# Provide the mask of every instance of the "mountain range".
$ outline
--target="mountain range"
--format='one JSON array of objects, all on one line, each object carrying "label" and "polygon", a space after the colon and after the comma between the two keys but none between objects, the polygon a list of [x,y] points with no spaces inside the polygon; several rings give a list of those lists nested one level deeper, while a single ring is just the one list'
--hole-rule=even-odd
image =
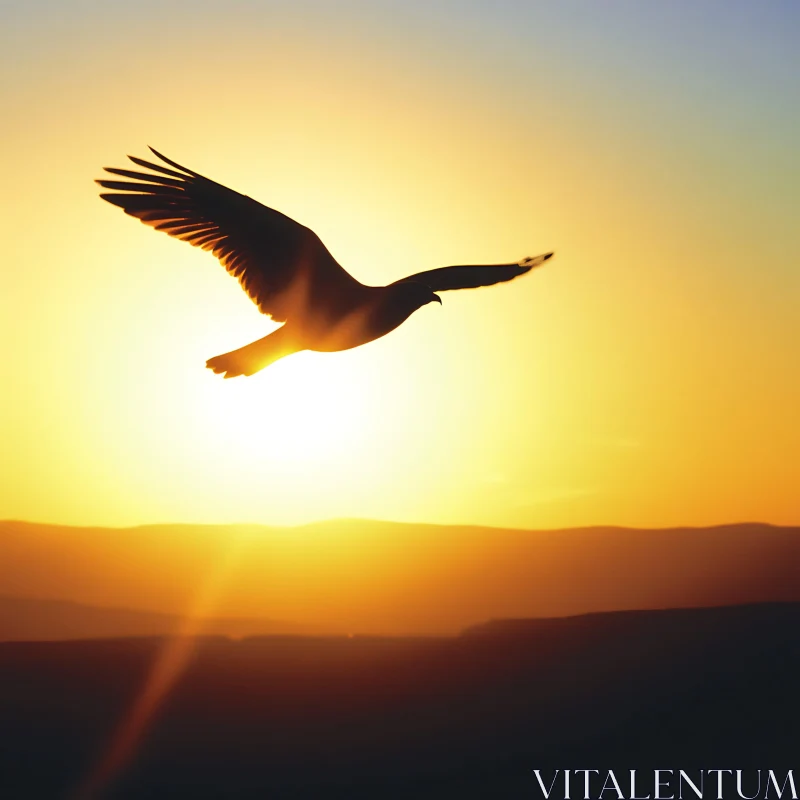
[{"label": "mountain range", "polygon": [[56,526],[12,521],[0,522],[0,597],[0,638],[67,638],[113,635],[156,635],[170,632],[187,617],[211,620],[194,631],[238,636],[265,633],[340,633],[452,635],[474,624],[501,618],[559,617],[603,611],[718,606],[747,603],[800,601],[800,528],[748,523],[703,528],[641,529],[606,527],[537,531],[395,523],[360,520],[339,520],[291,528],[240,525],[158,525],[121,529]]}]

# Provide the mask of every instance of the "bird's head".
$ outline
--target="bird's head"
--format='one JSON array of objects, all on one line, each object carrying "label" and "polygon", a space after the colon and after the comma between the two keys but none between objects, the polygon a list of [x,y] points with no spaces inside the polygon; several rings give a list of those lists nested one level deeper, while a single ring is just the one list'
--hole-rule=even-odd
[{"label": "bird's head", "polygon": [[403,301],[409,305],[412,311],[432,302],[442,303],[441,298],[428,286],[420,282],[414,281],[409,281],[405,282],[401,282],[395,285],[395,292],[401,297]]}]

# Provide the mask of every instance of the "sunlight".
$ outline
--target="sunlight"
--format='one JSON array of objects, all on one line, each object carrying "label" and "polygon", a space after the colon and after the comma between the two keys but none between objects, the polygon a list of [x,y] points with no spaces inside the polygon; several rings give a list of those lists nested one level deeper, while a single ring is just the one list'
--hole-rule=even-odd
[{"label": "sunlight", "polygon": [[306,470],[315,466],[346,459],[348,452],[363,441],[370,426],[369,385],[361,372],[357,377],[340,369],[340,360],[330,354],[300,353],[279,362],[263,373],[248,379],[241,378],[224,381],[209,373],[207,390],[200,403],[199,414],[217,438],[224,439],[240,462],[252,464],[265,460],[276,461],[287,467]]},{"label": "sunlight", "polygon": [[168,696],[187,668],[197,648],[197,638],[202,632],[204,619],[213,615],[229,580],[245,553],[250,540],[248,533],[240,531],[238,538],[232,539],[225,555],[201,583],[190,606],[180,620],[180,624],[172,636],[165,638],[144,685],[128,712],[123,717],[103,756],[72,795],[77,800],[88,800],[101,793],[134,756],[153,719]]}]

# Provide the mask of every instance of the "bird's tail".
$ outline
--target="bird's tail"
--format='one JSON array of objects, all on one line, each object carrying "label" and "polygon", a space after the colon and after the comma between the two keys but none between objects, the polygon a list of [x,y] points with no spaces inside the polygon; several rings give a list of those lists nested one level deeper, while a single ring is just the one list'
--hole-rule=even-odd
[{"label": "bird's tail", "polygon": [[252,375],[268,366],[281,358],[298,351],[297,347],[293,346],[288,342],[283,327],[267,336],[233,351],[211,358],[206,362],[206,366],[217,374],[223,374],[226,379],[243,375]]}]

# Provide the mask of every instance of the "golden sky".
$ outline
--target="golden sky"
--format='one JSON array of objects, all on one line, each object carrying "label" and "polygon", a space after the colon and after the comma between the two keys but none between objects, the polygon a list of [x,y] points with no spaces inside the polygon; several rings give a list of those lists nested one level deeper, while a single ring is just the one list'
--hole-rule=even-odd
[{"label": "golden sky", "polygon": [[[0,324],[5,381],[0,406],[0,517],[75,524],[122,525],[174,521],[291,524],[340,516],[547,528],[599,523],[654,526],[746,520],[799,523],[800,265],[797,62],[788,32],[799,20],[793,10],[725,12],[722,4],[623,4],[599,20],[589,4],[475,4],[301,3],[289,11],[282,4],[235,2],[226,5],[55,3],[38,1],[1,10],[3,271]],[[503,287],[443,294],[443,307],[427,306],[388,337],[344,354],[297,354],[248,379],[224,381],[204,368],[206,359],[257,339],[273,328],[213,257],[150,230],[99,200],[93,179],[131,154],[147,157],[147,144],[196,171],[263,201],[314,229],[343,266],[364,282],[378,284],[443,264],[508,262],[553,249],[557,257],[540,271]]]}]

